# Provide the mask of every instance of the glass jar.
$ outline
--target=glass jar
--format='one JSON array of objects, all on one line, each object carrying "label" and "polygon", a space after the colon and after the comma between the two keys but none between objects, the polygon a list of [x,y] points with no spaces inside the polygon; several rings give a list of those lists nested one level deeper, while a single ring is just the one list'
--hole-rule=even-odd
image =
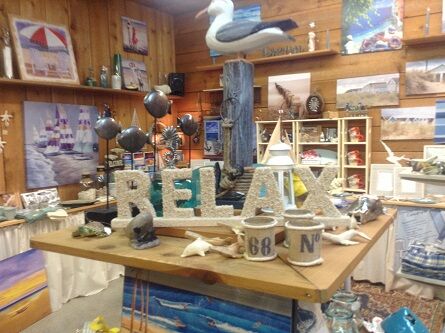
[{"label": "glass jar", "polygon": [[353,312],[349,309],[340,304],[335,302],[331,302],[331,303],[326,311],[327,323],[328,328],[331,333],[359,333],[358,328],[353,319]]},{"label": "glass jar", "polygon": [[351,292],[344,290],[339,290],[332,296],[332,301],[340,304],[349,309],[353,314],[353,319],[359,329],[363,324],[363,319],[361,315],[361,304],[358,296]]},{"label": "glass jar", "polygon": [[108,70],[106,66],[101,66],[100,71],[99,81],[100,83],[100,87],[104,88],[108,88],[109,87],[108,78]]},{"label": "glass jar", "polygon": [[98,165],[96,171],[97,169],[95,187],[96,187],[98,194],[98,196],[105,196],[106,194],[106,179],[105,170],[104,166],[100,165]]}]

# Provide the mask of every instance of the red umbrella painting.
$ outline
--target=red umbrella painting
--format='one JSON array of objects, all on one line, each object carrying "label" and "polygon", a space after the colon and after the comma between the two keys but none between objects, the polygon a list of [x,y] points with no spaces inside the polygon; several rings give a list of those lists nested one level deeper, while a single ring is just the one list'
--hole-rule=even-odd
[{"label": "red umbrella painting", "polygon": [[39,25],[32,25],[22,29],[20,32],[21,35],[28,38],[30,42],[31,42],[40,46],[47,49],[67,49],[67,41],[65,35],[53,28],[47,26]]}]

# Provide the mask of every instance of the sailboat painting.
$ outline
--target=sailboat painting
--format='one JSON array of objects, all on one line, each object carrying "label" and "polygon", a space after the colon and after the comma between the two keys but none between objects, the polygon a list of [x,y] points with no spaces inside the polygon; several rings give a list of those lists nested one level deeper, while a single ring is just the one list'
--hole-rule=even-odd
[{"label": "sailboat painting", "polygon": [[98,159],[98,138],[93,128],[98,115],[97,108],[93,106],[53,103],[48,103],[24,101],[24,120],[27,188],[30,189],[78,183],[83,172],[95,173]]}]

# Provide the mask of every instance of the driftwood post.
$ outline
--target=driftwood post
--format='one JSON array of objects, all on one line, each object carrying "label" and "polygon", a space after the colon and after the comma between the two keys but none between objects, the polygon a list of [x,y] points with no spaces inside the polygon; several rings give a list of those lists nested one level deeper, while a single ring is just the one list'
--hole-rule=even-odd
[{"label": "driftwood post", "polygon": [[[253,112],[253,99],[254,95],[253,86],[254,64],[240,58],[236,60],[230,60],[225,62],[223,72],[224,93],[223,112],[224,117],[233,121],[230,156],[228,160],[232,163],[229,167],[237,165],[244,167],[253,165],[253,135],[254,131]],[[226,158],[223,162],[227,163]]]}]

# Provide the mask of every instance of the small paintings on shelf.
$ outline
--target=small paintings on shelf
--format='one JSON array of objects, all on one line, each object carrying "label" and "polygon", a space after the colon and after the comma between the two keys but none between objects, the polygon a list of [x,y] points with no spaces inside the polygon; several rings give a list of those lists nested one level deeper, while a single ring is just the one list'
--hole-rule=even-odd
[{"label": "small paintings on shelf", "polygon": [[122,71],[124,88],[130,90],[149,91],[148,76],[145,63],[141,61],[135,61],[126,59],[122,59]]}]

